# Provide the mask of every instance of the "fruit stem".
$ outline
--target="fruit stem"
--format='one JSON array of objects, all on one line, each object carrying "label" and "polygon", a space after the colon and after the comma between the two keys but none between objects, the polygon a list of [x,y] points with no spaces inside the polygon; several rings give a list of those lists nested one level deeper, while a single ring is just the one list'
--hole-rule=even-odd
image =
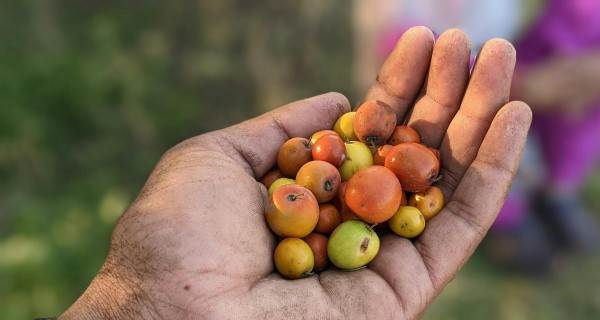
[{"label": "fruit stem", "polygon": [[369,136],[364,140],[372,147],[377,147],[376,141],[378,140],[377,136]]},{"label": "fruit stem", "polygon": [[288,201],[292,201],[292,202],[297,200],[298,199],[302,198],[303,194],[304,193],[299,193],[297,194],[289,194],[287,197]]},{"label": "fruit stem", "polygon": [[431,183],[435,183],[439,181],[444,177],[442,176],[444,175],[440,174],[439,175],[431,179],[430,178]]},{"label": "fruit stem", "polygon": [[316,274],[314,273],[316,272],[310,271],[306,272],[305,271],[302,275],[302,277],[308,277]]}]

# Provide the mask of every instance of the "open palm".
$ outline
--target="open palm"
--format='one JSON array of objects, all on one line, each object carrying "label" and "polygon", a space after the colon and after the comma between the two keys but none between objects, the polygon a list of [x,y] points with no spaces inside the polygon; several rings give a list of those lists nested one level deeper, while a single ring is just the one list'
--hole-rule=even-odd
[{"label": "open palm", "polygon": [[274,165],[279,146],[290,137],[307,136],[318,130],[329,129],[339,116],[350,109],[347,99],[340,94],[330,93],[293,103],[243,123],[186,140],[168,151],[160,161],[140,194],[115,227],[108,258],[89,288],[65,314],[64,318],[273,319],[410,319],[418,317],[459,270],[485,235],[502,205],[517,166],[531,120],[530,110],[523,102],[508,102],[515,55],[513,47],[505,40],[490,40],[481,50],[473,72],[469,74],[469,41],[460,30],[448,30],[436,42],[430,30],[419,26],[406,32],[383,66],[366,99],[382,100],[394,108],[401,119],[419,131],[425,144],[441,149],[442,180],[438,182],[448,200],[446,208],[429,222],[424,233],[414,241],[390,235],[383,236],[379,256],[366,268],[352,273],[332,269],[301,280],[285,280],[273,271],[272,254],[276,241],[263,218],[266,190],[257,180]]}]

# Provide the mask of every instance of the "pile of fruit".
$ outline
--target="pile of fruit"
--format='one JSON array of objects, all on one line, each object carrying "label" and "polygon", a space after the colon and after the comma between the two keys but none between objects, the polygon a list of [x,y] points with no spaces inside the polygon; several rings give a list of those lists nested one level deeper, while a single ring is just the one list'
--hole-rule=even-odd
[{"label": "pile of fruit", "polygon": [[[368,264],[378,254],[380,243],[375,226],[386,222],[393,233],[406,238],[414,238],[423,232],[426,222],[440,212],[444,204],[444,197],[440,189],[431,185],[438,179],[440,166],[439,152],[422,144],[419,134],[409,126],[397,124],[396,113],[382,101],[366,101],[354,112],[345,113],[336,122],[333,129],[315,132],[310,139],[295,137],[285,142],[278,151],[277,168],[267,173],[261,181],[268,189],[270,200],[266,207],[265,218],[271,230],[282,239],[275,249],[274,262],[277,269],[285,278],[294,279],[322,271],[331,263],[342,270],[355,270]],[[377,231],[386,232],[387,228],[380,226]]]}]

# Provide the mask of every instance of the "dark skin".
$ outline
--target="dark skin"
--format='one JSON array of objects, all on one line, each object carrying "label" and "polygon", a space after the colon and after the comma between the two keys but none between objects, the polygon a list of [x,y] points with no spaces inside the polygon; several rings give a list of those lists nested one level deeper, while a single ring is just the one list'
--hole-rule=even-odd
[{"label": "dark skin", "polygon": [[507,101],[515,60],[514,48],[504,40],[491,40],[484,46],[472,75],[468,73],[469,41],[462,31],[448,30],[435,42],[431,31],[421,26],[407,31],[383,66],[365,99],[379,99],[389,104],[421,134],[426,144],[440,148],[443,166],[440,185],[448,201],[445,209],[429,222],[423,234],[415,242],[392,235],[383,235],[379,255],[367,268],[352,272],[343,272],[333,269],[299,280],[285,280],[273,270],[272,255],[276,240],[267,227],[263,215],[267,191],[257,180],[273,167],[279,146],[290,137],[306,137],[319,130],[331,128],[338,117],[351,109],[347,99],[339,93],[330,93],[295,102],[240,124],[186,140],[164,154],[137,199],[123,215],[114,229],[109,255],[98,274],[84,293],[60,318],[67,319],[105,318],[230,319],[417,319],[469,258],[495,219],[516,171],[531,119],[530,108],[524,103]]}]

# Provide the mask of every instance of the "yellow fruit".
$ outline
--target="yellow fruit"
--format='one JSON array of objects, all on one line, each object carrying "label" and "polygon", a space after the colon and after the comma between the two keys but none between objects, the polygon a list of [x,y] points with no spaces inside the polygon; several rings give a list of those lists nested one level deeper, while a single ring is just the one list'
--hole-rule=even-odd
[{"label": "yellow fruit", "polygon": [[280,178],[278,179],[277,179],[272,183],[268,189],[269,195],[272,195],[275,190],[283,185],[294,184],[297,182],[293,179],[287,178]]},{"label": "yellow fruit", "polygon": [[339,118],[337,120],[334,126],[334,131],[338,133],[343,140],[348,141],[354,140],[358,140],[355,134],[354,129],[354,119],[357,112],[349,112],[344,114]]},{"label": "yellow fruit", "polygon": [[274,254],[274,262],[277,269],[281,275],[289,279],[297,279],[310,274],[314,266],[314,256],[311,247],[306,242],[301,239],[295,238],[286,238],[279,243],[275,249]]},{"label": "yellow fruit", "polygon": [[437,186],[432,186],[423,192],[413,194],[409,200],[409,205],[417,208],[421,212],[427,221],[437,215],[442,209],[444,205],[444,197],[443,193]]},{"label": "yellow fruit", "polygon": [[421,212],[417,208],[410,206],[404,206],[399,208],[397,212],[392,217],[389,221],[389,225],[393,232],[400,236],[407,238],[413,238],[421,234],[425,227],[425,219]]}]

